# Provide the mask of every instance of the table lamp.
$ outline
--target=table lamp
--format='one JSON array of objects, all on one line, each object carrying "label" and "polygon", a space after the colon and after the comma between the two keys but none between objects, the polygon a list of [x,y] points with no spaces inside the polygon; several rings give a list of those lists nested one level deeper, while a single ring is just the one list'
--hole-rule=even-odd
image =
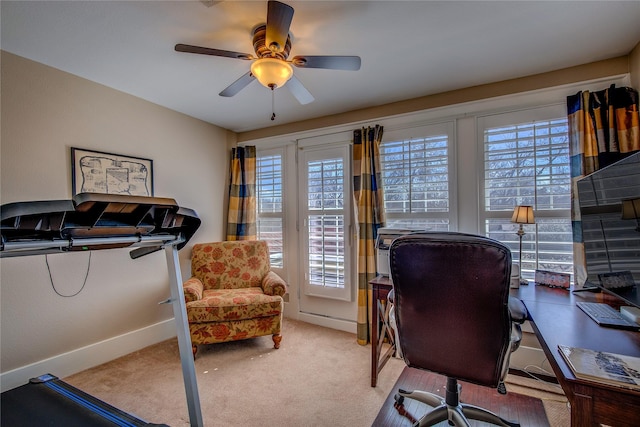
[{"label": "table lamp", "polygon": [[522,239],[525,234],[523,228],[523,224],[535,224],[533,208],[532,206],[521,205],[515,207],[512,218],[511,217],[511,222],[519,224],[519,228],[517,234],[519,237],[519,280],[521,285],[525,285],[529,283],[522,280]]}]

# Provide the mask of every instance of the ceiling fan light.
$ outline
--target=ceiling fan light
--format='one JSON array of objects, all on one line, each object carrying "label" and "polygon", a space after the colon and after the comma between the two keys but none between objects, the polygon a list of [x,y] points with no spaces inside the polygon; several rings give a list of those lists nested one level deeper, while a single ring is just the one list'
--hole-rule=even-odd
[{"label": "ceiling fan light", "polygon": [[262,58],[253,62],[251,66],[251,72],[263,86],[271,88],[278,88],[283,86],[293,75],[293,70],[290,64],[282,60],[274,58]]}]

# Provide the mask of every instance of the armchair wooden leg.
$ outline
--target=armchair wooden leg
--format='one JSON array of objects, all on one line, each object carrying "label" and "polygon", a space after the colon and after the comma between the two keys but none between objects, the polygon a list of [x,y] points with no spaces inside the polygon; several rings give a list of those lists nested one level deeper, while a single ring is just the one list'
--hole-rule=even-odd
[{"label": "armchair wooden leg", "polygon": [[279,349],[281,340],[282,340],[282,336],[279,334],[274,334],[272,338],[273,338],[274,346],[275,349]]},{"label": "armchair wooden leg", "polygon": [[197,345],[193,345],[192,343],[192,348],[193,358],[195,361],[197,350]]}]

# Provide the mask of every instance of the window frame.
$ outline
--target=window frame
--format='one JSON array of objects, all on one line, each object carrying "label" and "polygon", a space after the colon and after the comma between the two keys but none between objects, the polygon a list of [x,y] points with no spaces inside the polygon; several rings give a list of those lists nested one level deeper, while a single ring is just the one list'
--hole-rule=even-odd
[{"label": "window frame", "polygon": [[[435,211],[410,212],[404,213],[390,212],[385,209],[387,224],[395,220],[405,220],[407,221],[425,219],[448,220],[448,230],[453,231],[458,229],[458,221],[457,184],[456,141],[455,120],[447,120],[447,121],[424,124],[399,128],[384,133],[380,149],[380,155],[383,156],[383,151],[384,145],[402,141],[406,141],[419,140],[431,137],[445,135],[447,136],[447,159],[448,211],[441,212]],[[384,181],[384,163],[381,158],[381,173]],[[397,228],[407,228],[400,225],[396,225]]]},{"label": "window frame", "polygon": [[[261,218],[266,218],[271,219],[276,218],[280,218],[281,222],[282,244],[282,256],[281,265],[271,264],[272,269],[284,270],[287,266],[287,246],[286,217],[285,213],[286,207],[286,163],[285,151],[284,147],[256,150],[256,168],[256,205],[257,237],[260,240],[260,222]],[[261,213],[260,210],[259,159],[263,157],[270,157],[279,155],[281,168],[281,208],[280,212],[267,212]],[[270,256],[273,256],[272,249],[270,245]]]},{"label": "window frame", "polygon": [[[327,146],[311,145],[303,147],[298,156],[299,181],[299,218],[302,222],[299,237],[300,245],[302,288],[304,294],[308,296],[352,302],[355,295],[355,288],[354,273],[357,268],[353,245],[353,188],[351,146],[347,144],[328,144]],[[308,162],[313,161],[322,161],[331,158],[340,158],[343,162],[343,207],[334,211],[342,213],[344,223],[343,238],[343,276],[344,283],[342,287],[323,286],[311,283],[309,268],[310,264],[309,255],[308,217],[316,210],[309,209],[308,198],[300,197],[308,192]]]},{"label": "window frame", "polygon": [[[512,238],[501,240],[511,248],[514,262],[520,263],[519,254],[519,239],[516,233],[518,225],[511,223],[511,218],[515,205],[509,209],[491,211],[487,209],[485,157],[485,129],[554,120],[567,117],[565,104],[551,104],[521,110],[478,115],[476,119],[478,144],[478,175],[479,193],[478,226],[479,234],[490,235],[487,229],[489,220],[513,224],[513,234]],[[545,263],[540,257],[541,249],[545,242],[538,238],[545,233],[543,225],[556,221],[569,222],[564,226],[571,230],[571,206],[561,209],[539,209],[533,202],[536,224],[524,224],[523,228],[526,234],[523,236],[522,245],[523,260],[521,272],[522,276],[527,279],[533,279],[535,269],[548,269],[540,265]],[[565,245],[569,245],[572,259],[567,268],[563,272],[571,273],[573,281],[573,258],[572,237],[569,232],[569,239]],[[518,205],[531,204],[523,202],[522,196],[514,196]],[[527,260],[526,253],[534,253],[534,260]],[[533,261],[534,269],[528,268],[527,264],[531,265]],[[571,188],[571,180],[569,176],[569,188]],[[537,199],[537,190],[533,197]],[[567,139],[567,151],[569,143]],[[569,192],[568,197],[572,197]]]}]

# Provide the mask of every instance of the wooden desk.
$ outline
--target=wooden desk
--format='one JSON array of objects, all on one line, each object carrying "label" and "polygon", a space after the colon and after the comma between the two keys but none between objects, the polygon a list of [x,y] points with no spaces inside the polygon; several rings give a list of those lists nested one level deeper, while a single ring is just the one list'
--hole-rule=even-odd
[{"label": "wooden desk", "polygon": [[633,356],[640,357],[640,332],[636,332],[600,327],[574,304],[579,301],[589,301],[604,302],[616,307],[622,302],[608,295],[585,292],[573,293],[566,290],[531,285],[510,291],[512,295],[521,299],[527,307],[532,325],[549,362],[571,405],[571,426],[576,427],[590,427],[601,423],[614,426],[638,426],[640,422],[640,392],[623,389],[576,378],[558,351],[559,344]]},{"label": "wooden desk", "polygon": [[[375,387],[377,383],[377,378],[379,373],[393,354],[395,353],[395,337],[389,322],[389,314],[390,306],[387,302],[388,293],[392,290],[392,285],[390,279],[384,276],[378,276],[369,282],[372,292],[372,310],[371,343],[372,352],[371,361],[371,387]],[[390,345],[383,354],[383,345],[386,339]]]}]

